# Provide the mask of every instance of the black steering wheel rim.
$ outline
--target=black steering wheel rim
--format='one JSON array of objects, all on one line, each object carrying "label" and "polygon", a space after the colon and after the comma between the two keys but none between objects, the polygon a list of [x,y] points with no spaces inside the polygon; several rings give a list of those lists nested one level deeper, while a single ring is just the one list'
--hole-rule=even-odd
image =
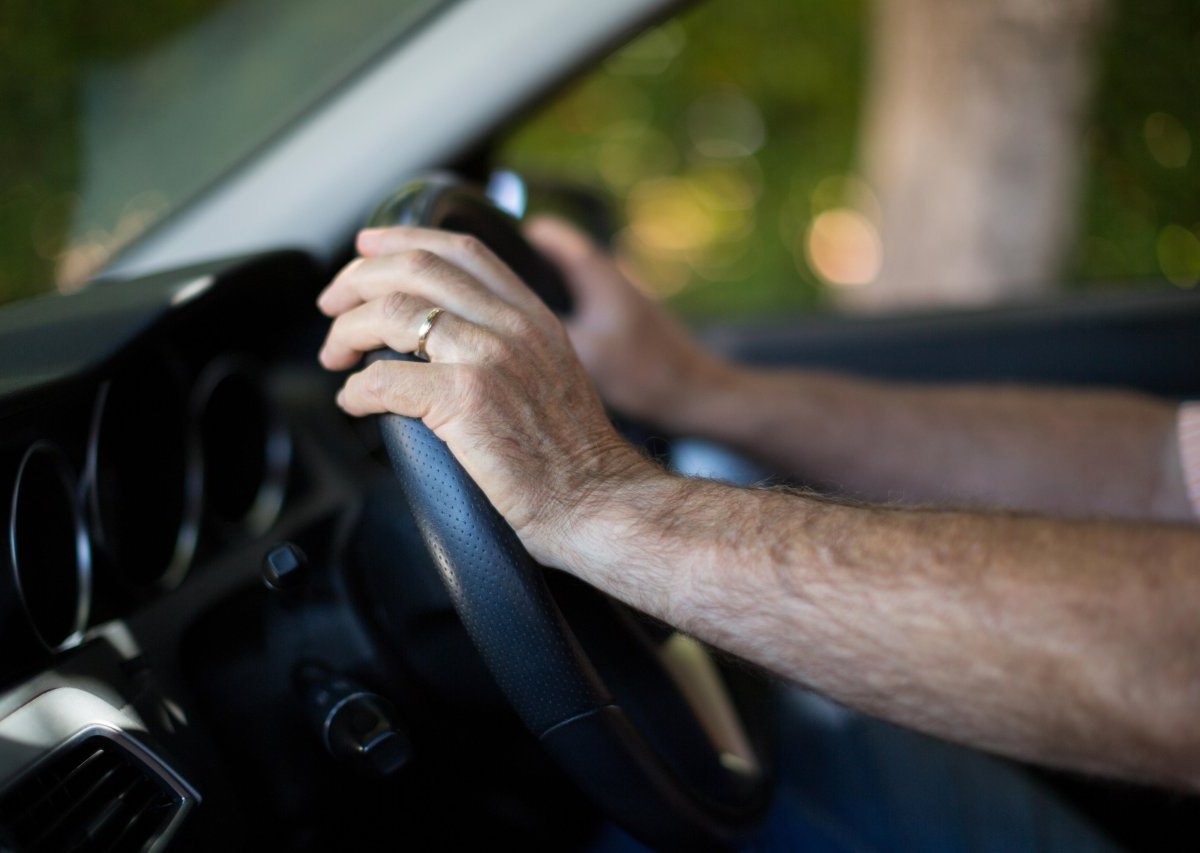
[{"label": "black steering wheel rim", "polygon": [[[622,690],[600,674],[552,592],[545,571],[526,552],[518,538],[442,442],[420,420],[385,414],[379,420],[383,442],[417,525],[462,622],[490,672],[522,721],[572,778],[615,821],[640,839],[662,848],[708,848],[734,846],[757,824],[765,809],[769,787],[768,773],[725,766],[710,743],[706,749],[694,735],[701,729],[679,696],[660,692],[652,709],[637,701],[637,690]],[[409,183],[380,208],[370,224],[431,227],[469,233],[482,239],[559,313],[570,311],[570,298],[556,268],[522,238],[517,220],[493,206],[481,192],[449,175],[439,174]],[[628,641],[637,632],[621,621],[628,617],[580,592],[593,632],[625,642],[617,656],[632,661],[639,653]],[[654,716],[670,719],[668,736],[647,721]],[[413,356],[381,351],[372,357],[412,360]]]}]

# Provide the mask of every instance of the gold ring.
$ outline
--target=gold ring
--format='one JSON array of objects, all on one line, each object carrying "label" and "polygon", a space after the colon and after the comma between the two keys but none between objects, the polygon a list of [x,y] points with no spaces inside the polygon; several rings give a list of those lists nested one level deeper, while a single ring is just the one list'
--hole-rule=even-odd
[{"label": "gold ring", "polygon": [[429,334],[439,315],[445,311],[439,307],[433,307],[426,315],[419,329],[416,349],[414,351],[414,355],[418,358],[429,360],[426,350],[426,342]]}]

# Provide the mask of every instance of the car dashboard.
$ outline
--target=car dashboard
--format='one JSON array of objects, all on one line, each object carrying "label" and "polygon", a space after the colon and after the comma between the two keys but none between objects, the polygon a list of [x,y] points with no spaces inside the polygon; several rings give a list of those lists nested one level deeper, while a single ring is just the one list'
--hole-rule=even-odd
[{"label": "car dashboard", "polygon": [[[505,836],[527,845],[567,839],[592,817],[506,708],[464,633],[419,541],[381,456],[373,424],[349,420],[331,404],[339,379],[321,372],[314,357],[326,327],[313,302],[327,274],[299,253],[278,253],[208,265],[134,281],[100,283],[78,294],[36,300],[0,310],[0,489],[5,527],[0,590],[0,822],[0,850],[48,850],[309,849],[375,844],[381,836],[444,844]],[[558,808],[526,815],[529,791],[539,791]],[[351,728],[368,717],[373,755]]]}]

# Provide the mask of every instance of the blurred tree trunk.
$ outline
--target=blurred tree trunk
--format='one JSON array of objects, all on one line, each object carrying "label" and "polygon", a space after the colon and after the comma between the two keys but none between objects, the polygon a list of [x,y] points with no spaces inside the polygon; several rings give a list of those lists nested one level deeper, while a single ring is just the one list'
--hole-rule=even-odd
[{"label": "blurred tree trunk", "polygon": [[862,170],[878,196],[883,255],[881,274],[874,283],[844,291],[847,304],[867,308],[981,303],[1028,296],[1051,289],[1073,249],[1086,119],[1094,77],[1094,59],[1109,0],[875,0],[872,66],[863,127]]}]

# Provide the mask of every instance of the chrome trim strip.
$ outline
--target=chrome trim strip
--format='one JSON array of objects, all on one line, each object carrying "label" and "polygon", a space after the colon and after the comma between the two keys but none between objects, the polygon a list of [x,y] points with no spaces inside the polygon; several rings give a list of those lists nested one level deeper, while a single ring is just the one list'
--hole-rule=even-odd
[{"label": "chrome trim strip", "polygon": [[[27,449],[19,464],[11,495],[8,529],[9,564],[13,582],[21,606],[31,627],[41,644],[50,652],[58,652],[79,644],[83,637],[90,614],[92,591],[92,557],[91,542],[82,507],[82,490],[62,450],[55,444],[45,440],[36,442]],[[68,635],[56,645],[52,645],[43,635],[29,607],[22,584],[18,555],[17,516],[21,486],[29,461],[39,454],[47,454],[59,477],[70,504],[75,530],[76,575],[77,591],[74,622]]]},{"label": "chrome trim strip", "polygon": [[363,690],[357,690],[345,696],[334,704],[325,714],[322,723],[321,739],[328,752],[333,753],[333,746],[330,737],[332,723],[338,711],[348,703],[361,697],[371,698],[372,694]]}]

